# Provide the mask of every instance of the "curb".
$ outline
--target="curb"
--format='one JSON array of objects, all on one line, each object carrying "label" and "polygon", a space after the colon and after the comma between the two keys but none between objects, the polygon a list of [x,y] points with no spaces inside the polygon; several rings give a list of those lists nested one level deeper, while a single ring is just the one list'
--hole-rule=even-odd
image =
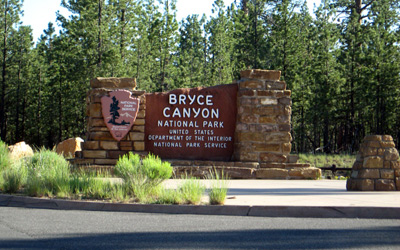
[{"label": "curb", "polygon": [[239,206],[227,205],[223,206],[203,205],[165,205],[143,204],[127,204],[99,202],[74,201],[55,199],[44,199],[40,198],[6,195],[1,194],[0,197],[0,207],[14,207],[65,210],[80,210],[84,211],[125,212],[155,213],[176,214],[220,215],[231,216],[277,217],[314,218],[358,218],[381,219],[400,219],[400,208],[392,207],[331,207],[327,206],[323,207],[315,206]]}]

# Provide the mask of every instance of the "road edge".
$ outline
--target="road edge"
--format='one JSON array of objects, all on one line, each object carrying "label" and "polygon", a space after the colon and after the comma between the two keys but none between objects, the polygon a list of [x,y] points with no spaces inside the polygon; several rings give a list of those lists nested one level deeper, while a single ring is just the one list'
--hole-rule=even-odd
[{"label": "road edge", "polygon": [[169,214],[186,214],[209,215],[244,216],[267,217],[284,217],[307,218],[358,218],[381,219],[400,219],[400,208],[392,207],[355,207],[311,206],[258,206],[236,205],[225,205],[221,206],[207,205],[169,205],[147,204],[130,204],[86,201],[75,201],[69,200],[40,198],[0,194],[0,207],[12,207],[35,208],[46,209],[69,210],[97,211],[118,212],[162,213]]}]

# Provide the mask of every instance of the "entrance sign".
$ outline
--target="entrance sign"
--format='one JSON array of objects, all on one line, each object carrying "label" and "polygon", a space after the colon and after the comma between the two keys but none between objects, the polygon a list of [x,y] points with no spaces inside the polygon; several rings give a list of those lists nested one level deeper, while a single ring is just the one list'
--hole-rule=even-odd
[{"label": "entrance sign", "polygon": [[104,96],[101,98],[102,112],[105,123],[111,134],[115,140],[119,141],[127,135],[134,123],[139,109],[139,99],[131,97],[131,92],[124,90],[118,90],[110,93],[109,96]]},{"label": "entrance sign", "polygon": [[178,89],[169,92],[148,94],[146,96],[146,116],[145,139],[145,149],[163,158],[172,159],[224,160],[231,160],[234,148],[234,136],[236,124],[237,102],[237,94],[238,88],[237,84],[230,84],[206,88]]}]

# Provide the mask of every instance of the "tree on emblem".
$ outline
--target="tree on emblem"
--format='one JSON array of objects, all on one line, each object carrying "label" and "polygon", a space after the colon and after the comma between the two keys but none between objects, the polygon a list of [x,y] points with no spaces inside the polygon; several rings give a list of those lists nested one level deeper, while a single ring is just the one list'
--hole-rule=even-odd
[{"label": "tree on emblem", "polygon": [[120,126],[128,124],[130,124],[130,123],[123,120],[121,123],[117,123],[116,121],[120,116],[120,115],[118,111],[119,109],[120,111],[119,102],[114,95],[112,98],[113,102],[110,105],[110,113],[112,117],[111,118],[108,123],[110,123],[114,125]]}]

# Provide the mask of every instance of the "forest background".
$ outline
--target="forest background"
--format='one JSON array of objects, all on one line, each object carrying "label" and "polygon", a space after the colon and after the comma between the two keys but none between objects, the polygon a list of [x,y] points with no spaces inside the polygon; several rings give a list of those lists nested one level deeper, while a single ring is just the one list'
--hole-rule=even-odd
[{"label": "forest background", "polygon": [[133,77],[137,79],[138,89],[154,92],[186,87],[209,86],[229,83],[238,78],[241,70],[252,68],[280,70],[292,93],[292,120],[293,152],[353,153],[357,150],[363,137],[368,134],[391,134],[398,146],[400,139],[400,0],[323,0],[311,15],[304,0],[236,0],[231,6],[224,6],[223,0],[215,0],[211,17],[191,15],[180,21],[176,17],[176,0],[61,0],[61,5],[73,14],[69,17],[58,14],[56,23],[61,26],[61,32],[56,35],[54,23],[50,23],[37,42],[33,43],[32,28],[20,22],[23,0],[0,0],[0,135],[2,140],[11,144],[23,140],[32,145],[50,147],[67,138],[79,136],[84,138],[86,126],[85,116],[86,106],[85,102],[90,80],[96,77]]}]

